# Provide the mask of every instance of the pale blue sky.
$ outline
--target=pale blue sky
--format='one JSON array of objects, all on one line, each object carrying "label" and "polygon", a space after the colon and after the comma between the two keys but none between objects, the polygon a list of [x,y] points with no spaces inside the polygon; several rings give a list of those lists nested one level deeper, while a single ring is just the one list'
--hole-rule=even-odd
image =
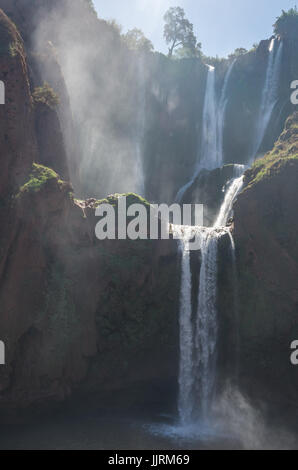
[{"label": "pale blue sky", "polygon": [[123,27],[124,32],[135,27],[142,29],[147,37],[151,40],[158,51],[166,52],[167,48],[163,39],[163,15],[170,6],[180,6],[185,9],[187,17],[194,25],[194,30],[202,44],[204,53],[208,55],[214,55],[225,56],[237,47],[245,47],[249,49],[255,43],[272,35],[272,25],[283,9],[288,9],[298,4],[298,0],[93,0],[100,17],[106,19],[116,19]]}]

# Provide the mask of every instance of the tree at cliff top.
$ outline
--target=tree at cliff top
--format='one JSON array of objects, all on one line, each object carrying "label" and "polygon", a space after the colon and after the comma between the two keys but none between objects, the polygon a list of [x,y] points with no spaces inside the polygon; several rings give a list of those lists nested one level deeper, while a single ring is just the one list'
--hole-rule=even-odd
[{"label": "tree at cliff top", "polygon": [[193,25],[185,17],[185,13],[183,9],[179,7],[171,7],[164,16],[165,25],[164,28],[164,35],[166,43],[170,45],[169,50],[169,57],[171,58],[175,49],[180,46],[184,49],[188,51],[188,55],[195,56],[199,54],[202,45],[198,43],[193,31]]},{"label": "tree at cliff top", "polygon": [[129,30],[124,36],[123,34],[122,38],[127,47],[131,50],[132,50],[139,52],[146,53],[153,52],[154,47],[153,46],[152,42],[150,40],[146,38],[144,34],[140,29],[134,28],[135,29]]},{"label": "tree at cliff top", "polygon": [[281,16],[277,18],[277,20],[274,26],[274,32],[279,35],[283,38],[288,38],[292,40],[298,40],[298,11],[296,6],[287,11],[283,10]]},{"label": "tree at cliff top", "polygon": [[247,49],[240,47],[241,48],[236,48],[234,52],[227,57],[230,59],[234,59],[238,57],[247,53],[248,52]]},{"label": "tree at cliff top", "polygon": [[89,9],[95,13],[96,15],[96,11],[94,5],[93,0],[84,0],[84,3],[85,1],[88,5]]}]

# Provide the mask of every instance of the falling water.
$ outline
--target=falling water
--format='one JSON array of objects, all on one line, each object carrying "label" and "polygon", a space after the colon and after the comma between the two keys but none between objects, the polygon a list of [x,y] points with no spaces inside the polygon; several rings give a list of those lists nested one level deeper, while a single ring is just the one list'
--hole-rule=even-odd
[{"label": "falling water", "polygon": [[233,278],[233,293],[234,297],[233,301],[234,307],[234,333],[235,355],[235,364],[234,377],[235,383],[238,383],[239,373],[240,344],[239,327],[238,329],[239,321],[239,288],[237,272],[236,259],[236,253],[235,244],[232,233],[229,230],[229,234],[231,246],[232,272]]},{"label": "falling water", "polygon": [[[233,203],[242,188],[243,184],[243,175],[234,177],[226,193],[224,201],[220,209],[220,211],[213,227],[219,227],[224,226],[227,224],[230,213],[231,214]],[[238,172],[240,172],[242,167],[242,174],[245,167],[242,165],[237,165],[236,170]]]},{"label": "falling water", "polygon": [[201,265],[199,283],[198,308],[196,322],[195,353],[195,373],[196,395],[199,400],[197,404],[198,411],[197,415],[205,424],[208,417],[208,409],[213,397],[215,381],[216,352],[217,336],[218,328],[216,303],[217,297],[217,269],[218,241],[226,232],[226,230],[210,229],[202,232],[201,253]]},{"label": "falling water", "polygon": [[[206,424],[208,420],[208,411],[214,395],[216,375],[216,351],[218,330],[217,311],[217,270],[218,242],[221,237],[229,233],[232,242],[230,230],[226,225],[228,218],[231,213],[233,204],[243,184],[243,176],[238,176],[244,172],[243,165],[236,165],[234,177],[228,188],[217,219],[212,228],[200,227],[176,227],[176,232],[180,233],[180,243],[182,254],[182,271],[180,301],[180,363],[179,386],[179,412],[180,420],[183,425],[188,425],[195,419],[199,418],[201,422]],[[199,280],[198,309],[195,315],[192,309],[191,295],[192,289],[192,281],[190,263],[189,241],[195,232],[200,235],[201,249],[201,264]]]},{"label": "falling water", "polygon": [[210,170],[218,167],[217,156],[217,109],[215,85],[215,68],[211,66],[208,66],[207,82],[206,89],[203,112],[202,142],[201,151],[201,160],[198,165],[198,169],[204,168]]},{"label": "falling water", "polygon": [[179,392],[179,401],[178,406],[180,415],[183,423],[187,423],[191,418],[193,411],[193,338],[192,308],[191,295],[192,287],[190,261],[190,251],[189,242],[193,235],[195,230],[197,233],[200,228],[187,226],[173,226],[175,234],[180,238],[180,247],[182,255],[180,305],[180,316],[179,320],[180,326],[180,351]]},{"label": "falling water", "polygon": [[219,103],[217,103],[215,81],[216,75],[214,67],[208,65],[208,70],[202,120],[202,138],[200,152],[198,152],[198,158],[195,169],[191,180],[178,191],[176,199],[179,203],[187,190],[191,186],[202,169],[212,170],[221,167],[224,159],[223,150],[223,145],[224,123],[228,99],[227,92],[230,79],[235,64],[234,60],[230,65],[227,71],[221,92]]},{"label": "falling water", "polygon": [[136,182],[136,192],[141,195],[145,197],[145,185],[143,163],[143,153],[142,149],[145,130],[146,97],[145,88],[145,78],[144,73],[145,69],[144,62],[144,58],[142,55],[138,60],[138,75],[137,90],[138,106],[136,131],[135,142],[135,150],[136,160],[135,164]]},{"label": "falling water", "polygon": [[268,62],[261,103],[259,114],[256,125],[256,129],[255,142],[253,150],[253,159],[257,156],[263,142],[273,111],[278,100],[278,91],[281,69],[283,45],[281,40],[276,47],[277,39],[272,39],[270,43],[268,57]]},{"label": "falling water", "polygon": [[230,80],[236,61],[236,58],[230,65],[228,69],[225,77],[218,108],[217,123],[217,161],[219,166],[222,166],[224,159],[223,149],[224,127],[226,112],[228,101],[228,97],[227,93]]}]

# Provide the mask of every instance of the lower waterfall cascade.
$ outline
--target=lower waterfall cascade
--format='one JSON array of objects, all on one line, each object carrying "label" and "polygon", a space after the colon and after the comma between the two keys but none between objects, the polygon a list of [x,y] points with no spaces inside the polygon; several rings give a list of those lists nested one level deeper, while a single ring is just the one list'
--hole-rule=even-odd
[{"label": "lower waterfall cascade", "polygon": [[[180,354],[178,407],[180,424],[185,427],[196,423],[207,424],[209,412],[215,392],[216,380],[216,359],[218,332],[218,321],[217,306],[218,242],[223,236],[228,235],[231,242],[232,254],[234,258],[235,250],[234,243],[231,231],[227,224],[235,200],[243,186],[243,174],[245,169],[244,165],[235,165],[233,178],[227,185],[223,202],[213,227],[174,226],[175,237],[179,239],[179,245],[181,253],[181,278],[179,323],[180,327]],[[190,241],[195,234],[200,240],[200,256],[201,260],[197,304],[197,309],[195,312],[192,303],[192,281]]]}]

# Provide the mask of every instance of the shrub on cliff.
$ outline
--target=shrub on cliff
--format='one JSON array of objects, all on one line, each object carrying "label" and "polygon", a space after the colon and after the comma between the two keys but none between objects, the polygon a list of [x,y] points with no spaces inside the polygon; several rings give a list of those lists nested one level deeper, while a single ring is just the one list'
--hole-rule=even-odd
[{"label": "shrub on cliff", "polygon": [[255,162],[251,169],[247,170],[245,174],[245,182],[248,189],[252,186],[265,178],[269,178],[273,175],[277,174],[285,165],[297,164],[298,160],[298,145],[297,141],[298,131],[298,111],[288,118],[285,127],[285,129],[276,143],[272,151],[267,153],[264,157],[257,160]]},{"label": "shrub on cliff", "polygon": [[51,169],[38,164],[34,163],[32,167],[32,170],[29,176],[28,180],[20,189],[18,196],[19,196],[25,193],[31,192],[35,193],[39,191],[47,182],[54,179],[58,181],[58,175]]},{"label": "shrub on cliff", "polygon": [[96,11],[94,5],[93,0],[84,0],[88,7],[90,11],[94,14],[96,14]]},{"label": "shrub on cliff", "polygon": [[298,11],[296,6],[287,11],[283,10],[281,16],[277,18],[277,20],[274,26],[274,32],[279,35],[283,38],[288,38],[294,40],[298,40]]},{"label": "shrub on cliff", "polygon": [[146,53],[153,52],[154,47],[153,46],[152,42],[148,39],[146,38],[144,34],[140,29],[134,28],[126,33],[126,34],[122,36],[123,41],[127,46],[130,50],[134,50],[134,51]]},{"label": "shrub on cliff", "polygon": [[49,85],[46,81],[42,86],[38,87],[36,87],[32,95],[35,103],[41,103],[46,105],[52,108],[54,108],[59,105],[60,101],[58,96],[55,92]]}]

